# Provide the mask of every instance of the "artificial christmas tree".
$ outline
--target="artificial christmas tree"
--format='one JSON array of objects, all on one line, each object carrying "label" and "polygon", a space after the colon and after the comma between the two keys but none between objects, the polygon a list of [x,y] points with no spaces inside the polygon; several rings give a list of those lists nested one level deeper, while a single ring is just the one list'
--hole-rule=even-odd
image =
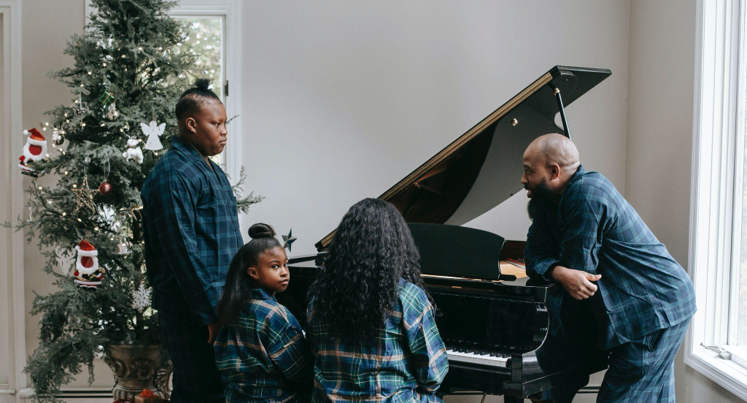
[{"label": "artificial christmas tree", "polygon": [[[51,75],[69,85],[73,98],[71,105],[61,105],[50,111],[51,121],[40,128],[53,130],[53,150],[41,150],[43,135],[37,130],[28,130],[34,138],[21,161],[25,172],[39,178],[31,180],[29,203],[33,219],[19,221],[17,228],[25,230],[28,240],[36,239],[47,261],[44,271],[54,276],[59,291],[48,295],[36,295],[31,313],[40,316],[40,343],[26,366],[39,401],[56,402],[60,386],[69,382],[87,365],[91,381],[94,358],[103,354],[109,364],[121,361],[111,353],[125,346],[138,347],[150,351],[159,343],[158,320],[148,301],[150,294],[144,271],[143,243],[140,225],[140,190],[147,174],[170,145],[176,130],[173,110],[178,97],[189,85],[186,76],[195,74],[194,53],[174,50],[188,35],[182,24],[168,16],[168,9],[174,4],[160,0],[91,0],[98,13],[93,14],[84,34],[71,39],[65,52],[74,57],[74,66]],[[155,370],[154,391],[162,397],[168,380],[163,371]],[[239,208],[242,213],[261,198],[252,195],[242,198],[238,193]],[[152,129],[141,122],[165,123]],[[234,188],[238,192],[243,181],[243,172]],[[144,125],[149,128],[148,134],[141,131]]]}]

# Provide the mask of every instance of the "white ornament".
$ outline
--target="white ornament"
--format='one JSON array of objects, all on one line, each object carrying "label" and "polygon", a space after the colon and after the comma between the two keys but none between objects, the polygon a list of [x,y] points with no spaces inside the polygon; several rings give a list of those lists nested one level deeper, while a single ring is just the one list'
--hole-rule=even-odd
[{"label": "white ornament", "polygon": [[144,148],[148,150],[155,151],[163,149],[163,146],[159,139],[160,136],[164,133],[165,127],[165,122],[158,125],[156,121],[151,121],[149,125],[147,125],[144,123],[140,123],[143,133],[148,136],[147,142]]},{"label": "white ornament", "polygon": [[107,111],[105,114],[106,118],[113,121],[118,119],[120,115],[119,111],[116,108],[116,103],[114,102],[108,106]]},{"label": "white ornament", "polygon": [[141,164],[143,163],[143,157],[142,150],[138,146],[139,140],[135,138],[131,137],[127,142],[128,149],[123,153],[123,157],[129,160],[133,159],[137,162]]},{"label": "white ornament", "polygon": [[123,239],[121,242],[117,244],[116,248],[114,253],[117,255],[127,255],[131,253],[126,243],[125,243]]},{"label": "white ornament", "polygon": [[58,246],[55,249],[56,259],[61,271],[63,275],[68,275],[71,267],[73,263],[76,259],[75,252],[71,250],[66,248],[62,248]]},{"label": "white ornament", "polygon": [[137,310],[141,313],[150,306],[150,298],[151,290],[145,288],[145,286],[141,283],[138,290],[133,290],[132,295],[133,300],[132,307]]}]

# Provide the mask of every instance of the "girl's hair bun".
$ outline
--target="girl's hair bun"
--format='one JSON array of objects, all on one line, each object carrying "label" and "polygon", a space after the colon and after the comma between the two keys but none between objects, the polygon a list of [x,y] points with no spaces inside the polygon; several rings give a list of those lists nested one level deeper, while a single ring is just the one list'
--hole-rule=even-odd
[{"label": "girl's hair bun", "polygon": [[253,239],[264,238],[273,238],[276,234],[274,230],[270,225],[262,223],[256,223],[250,227],[248,232],[250,237]]},{"label": "girl's hair bun", "polygon": [[206,78],[201,78],[195,80],[194,86],[199,89],[205,91],[209,90],[210,82],[210,80]]}]

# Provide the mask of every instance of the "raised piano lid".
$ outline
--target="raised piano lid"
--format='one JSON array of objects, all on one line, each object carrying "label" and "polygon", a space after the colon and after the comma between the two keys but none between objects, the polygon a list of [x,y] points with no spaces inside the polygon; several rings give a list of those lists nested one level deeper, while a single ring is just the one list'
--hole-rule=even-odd
[{"label": "raised piano lid", "polygon": [[[543,134],[554,132],[565,134],[562,128],[555,124],[555,118],[559,111],[554,89],[560,90],[564,105],[570,104],[609,76],[611,70],[577,67],[555,66],[550,70],[381,195],[379,199],[389,201],[398,208],[408,222],[431,223],[462,225],[483,214],[503,202],[521,189],[520,179],[523,169],[522,159],[524,150],[535,138]],[[315,245],[319,251],[326,249],[333,237],[334,230]]]}]

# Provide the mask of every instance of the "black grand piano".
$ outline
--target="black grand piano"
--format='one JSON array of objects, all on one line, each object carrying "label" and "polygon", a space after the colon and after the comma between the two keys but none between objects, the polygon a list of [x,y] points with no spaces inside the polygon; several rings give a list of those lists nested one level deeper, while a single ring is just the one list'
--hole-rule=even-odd
[{"label": "black grand piano", "polygon": [[[552,132],[569,134],[564,108],[610,75],[610,70],[557,66],[550,70],[380,196],[397,207],[409,224],[421,255],[421,268],[426,285],[436,304],[439,331],[448,349],[450,371],[440,390],[440,394],[501,394],[506,402],[518,402],[523,400],[569,402],[577,391],[588,383],[588,375],[606,368],[605,356],[594,349],[595,328],[586,302],[563,298],[563,311],[559,310],[563,290],[559,285],[501,273],[501,261],[521,262],[523,258],[523,242],[507,242],[498,234],[461,226],[491,209],[521,190],[522,158],[525,148],[539,135]],[[334,236],[332,232],[316,244],[319,255],[291,259],[290,270],[292,280],[287,291],[278,295],[278,300],[287,306],[300,321],[304,323],[307,291],[318,270],[322,270],[325,251]]]}]

